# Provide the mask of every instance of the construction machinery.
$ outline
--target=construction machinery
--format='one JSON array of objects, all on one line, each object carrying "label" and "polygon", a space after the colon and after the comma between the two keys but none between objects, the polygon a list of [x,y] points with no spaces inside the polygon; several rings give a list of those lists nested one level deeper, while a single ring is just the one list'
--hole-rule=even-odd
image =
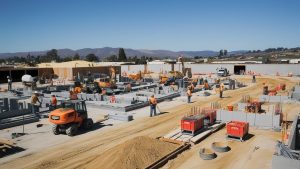
[{"label": "construction machinery", "polygon": [[49,114],[49,120],[53,125],[52,130],[55,135],[57,135],[64,132],[69,136],[73,136],[77,134],[78,129],[82,129],[89,130],[93,127],[93,121],[90,117],[89,119],[88,116],[85,101],[81,100],[69,100],[71,101],[66,101],[62,103],[62,108],[57,109],[53,111]]},{"label": "construction machinery", "polygon": [[142,72],[140,71],[137,73],[132,73],[128,75],[128,78],[133,79],[131,80],[137,81],[141,80],[143,77],[142,76]]},{"label": "construction machinery", "polygon": [[188,78],[192,78],[192,75],[191,68],[185,68],[183,56],[179,56],[181,57],[178,57],[178,62],[180,62],[182,66],[182,72],[183,76],[187,76]]},{"label": "construction machinery", "polygon": [[229,72],[227,68],[220,67],[222,68],[217,68],[217,75],[221,77],[224,77],[229,76]]}]

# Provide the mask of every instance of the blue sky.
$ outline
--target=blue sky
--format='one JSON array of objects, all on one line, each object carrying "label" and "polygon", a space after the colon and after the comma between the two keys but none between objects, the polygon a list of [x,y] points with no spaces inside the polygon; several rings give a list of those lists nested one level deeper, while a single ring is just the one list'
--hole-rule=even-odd
[{"label": "blue sky", "polygon": [[41,50],[68,48],[73,49],[107,47],[120,47],[138,49],[164,49],[177,51],[184,50],[215,50],[226,49],[231,50],[252,49],[263,49],[271,47],[295,47],[300,46],[300,1],[294,0],[173,0],[108,0],[104,1],[88,0],[0,0],[0,52],[36,51]]}]

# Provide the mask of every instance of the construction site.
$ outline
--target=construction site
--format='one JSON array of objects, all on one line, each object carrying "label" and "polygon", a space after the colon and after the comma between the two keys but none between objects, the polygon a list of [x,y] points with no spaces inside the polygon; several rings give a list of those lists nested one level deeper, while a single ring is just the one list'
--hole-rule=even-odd
[{"label": "construction site", "polygon": [[121,65],[114,63],[108,63],[80,61],[74,61],[59,63],[41,63],[37,67],[15,68],[1,68],[0,102],[0,169],[9,169],[28,168],[33,169],[71,168],[100,169],[142,169],[205,168],[209,169],[218,168],[238,169],[242,168],[277,169],[285,168],[292,169],[300,169],[300,74],[287,66],[283,70],[274,68],[275,72],[270,73],[255,71],[252,65],[233,65],[229,67],[211,64],[210,70],[202,70],[201,65],[187,66],[182,56],[175,60],[165,61],[162,65],[154,67],[149,64],[141,65]]}]

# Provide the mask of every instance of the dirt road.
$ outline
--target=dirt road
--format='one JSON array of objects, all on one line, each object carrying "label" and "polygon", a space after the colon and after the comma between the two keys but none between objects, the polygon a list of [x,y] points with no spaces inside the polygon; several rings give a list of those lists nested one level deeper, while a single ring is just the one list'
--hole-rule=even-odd
[{"label": "dirt road", "polygon": [[[191,104],[187,104],[179,106],[174,106],[174,108],[167,110],[167,113],[151,118],[145,118],[133,121],[113,128],[104,132],[100,130],[87,137],[76,138],[64,144],[58,145],[54,147],[50,147],[40,152],[21,157],[7,162],[8,163],[1,164],[1,168],[39,168],[44,169],[51,168],[85,168],[85,165],[92,162],[98,156],[104,152],[104,151],[116,146],[134,137],[141,136],[149,136],[153,138],[164,135],[179,125],[179,120],[186,111],[193,106],[209,106],[211,102],[219,101],[224,107],[228,104],[238,102],[243,95],[258,96],[262,91],[262,82],[268,81],[269,84],[274,86],[280,83],[286,83],[288,88],[292,87],[293,82],[285,79],[280,79],[276,80],[272,78],[266,78],[258,77],[257,80],[259,82],[251,86],[236,90],[223,92],[225,97],[226,98],[220,99],[216,96],[211,96],[201,99]],[[188,160],[192,155],[187,154],[184,158],[181,159],[181,162]],[[249,79],[245,79],[245,81],[250,81],[250,77]],[[177,166],[175,162],[173,166]],[[99,168],[101,168],[101,164],[99,164]]]}]

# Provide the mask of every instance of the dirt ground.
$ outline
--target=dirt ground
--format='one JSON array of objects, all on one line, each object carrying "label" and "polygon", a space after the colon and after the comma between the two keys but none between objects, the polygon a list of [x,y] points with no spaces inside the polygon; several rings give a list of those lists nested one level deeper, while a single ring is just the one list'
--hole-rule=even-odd
[{"label": "dirt ground", "polygon": [[[203,97],[198,99],[191,104],[187,104],[176,106],[170,109],[164,110],[165,114],[151,118],[147,117],[138,119],[115,127],[110,130],[95,132],[90,134],[85,137],[74,137],[66,142],[52,147],[45,147],[44,150],[21,157],[16,158],[1,164],[1,168],[41,168],[45,169],[49,168],[95,168],[95,166],[88,166],[95,158],[104,154],[108,150],[123,144],[127,141],[138,136],[147,136],[154,138],[164,135],[173,129],[178,127],[180,119],[185,113],[189,109],[193,106],[200,106],[207,107],[212,102],[218,101],[223,107],[238,102],[244,94],[256,97],[262,93],[262,83],[266,82],[270,85],[276,85],[282,83],[286,83],[289,90],[298,79],[290,78],[269,77],[257,77],[257,83],[252,84],[247,87],[236,90],[223,92],[225,97],[221,99],[214,95],[207,97]],[[230,152],[218,155],[217,159],[210,161],[204,161],[199,158],[198,153],[200,147],[209,147],[212,142],[219,139],[223,140],[225,132],[224,130],[219,131],[206,139],[167,164],[164,168],[238,168],[270,168],[271,162],[271,156],[274,151],[276,139],[280,138],[280,134],[269,130],[260,130],[251,128],[250,132],[255,136],[243,143],[235,142],[230,142],[229,146],[233,149]],[[251,77],[238,76],[234,78],[247,82],[251,81]],[[100,163],[96,168],[102,168]],[[140,160],[137,156],[135,160]]]},{"label": "dirt ground", "polygon": [[139,136],[134,138],[127,141],[126,142],[106,151],[98,156],[93,157],[91,160],[87,159],[88,164],[83,167],[90,168],[97,168],[101,164],[101,169],[108,169],[117,168],[121,169],[140,168],[145,168],[153,163],[176,149],[180,146],[175,144],[159,141],[159,140],[144,136]]}]

